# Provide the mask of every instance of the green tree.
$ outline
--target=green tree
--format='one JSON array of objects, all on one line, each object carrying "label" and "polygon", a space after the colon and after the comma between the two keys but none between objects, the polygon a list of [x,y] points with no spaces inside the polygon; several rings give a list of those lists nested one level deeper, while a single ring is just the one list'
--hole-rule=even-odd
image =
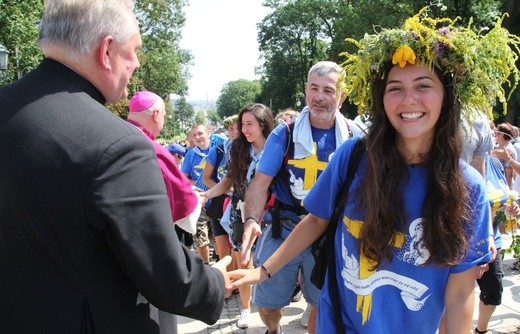
[{"label": "green tree", "polygon": [[[262,92],[258,100],[269,106],[275,114],[279,111],[288,108],[293,108],[297,110],[305,104],[304,95],[304,89],[307,78],[307,73],[310,67],[302,63],[294,62],[288,54],[291,54],[291,50],[279,50],[274,52],[270,58],[270,61],[265,63],[264,68],[264,73],[261,80],[262,84]],[[326,59],[326,50],[327,46],[325,42],[320,41],[322,59]]]},{"label": "green tree", "polygon": [[300,97],[304,90],[304,86],[307,80],[307,72],[314,63],[320,60],[331,59],[329,51],[329,41],[332,33],[329,29],[334,18],[333,13],[334,1],[320,0],[301,0],[297,1],[270,1],[265,4],[274,9],[259,25],[258,39],[260,46],[260,50],[264,59],[264,66],[259,70],[262,76],[262,93],[259,100],[270,106],[274,112],[287,108],[298,108],[302,102]]},{"label": "green tree", "polygon": [[[513,0],[505,0],[502,8],[502,12],[508,13],[508,17],[504,18],[504,25],[510,32],[520,36],[520,2]],[[517,88],[513,93],[510,100],[509,99],[506,121],[519,125],[520,123],[520,88]],[[517,60],[517,67],[520,67],[520,60]]]},{"label": "green tree", "polygon": [[136,90],[146,89],[154,92],[163,97],[167,97],[171,93],[182,95],[186,95],[188,90],[187,82],[189,78],[188,68],[193,58],[190,52],[180,48],[181,31],[185,23],[185,15],[182,9],[188,3],[184,0],[137,0],[136,5],[136,14],[139,20],[143,44],[142,51],[140,58],[141,65],[134,76],[139,79],[135,81]]},{"label": "green tree", "polygon": [[[271,106],[274,111],[288,107],[296,108],[301,100],[297,94],[301,94],[308,70],[313,63],[319,60],[331,60],[340,63],[344,60],[338,55],[345,50],[352,51],[354,46],[344,42],[346,37],[359,39],[366,33],[370,34],[381,29],[399,26],[410,16],[426,5],[430,4],[429,14],[433,16],[459,17],[460,23],[466,25],[471,22],[476,31],[485,31],[486,27],[493,23],[497,16],[507,12],[510,16],[505,18],[503,25],[513,33],[519,34],[520,18],[520,4],[513,0],[484,0],[480,1],[438,0],[426,2],[422,0],[356,0],[265,0],[264,5],[274,9],[258,26],[258,39],[264,63],[258,71],[262,78],[262,92],[258,100]],[[509,120],[517,119],[512,114],[518,107],[520,99],[520,90],[516,90],[509,103],[507,116]],[[354,106],[344,105],[343,111],[352,117],[357,113]]]},{"label": "green tree", "polygon": [[255,102],[257,97],[261,91],[261,86],[259,81],[252,81],[244,79],[238,79],[240,80],[231,81],[225,84],[222,89],[221,93],[216,102],[216,106],[218,115],[223,118],[236,114],[248,104]]},{"label": "green tree", "polygon": [[166,111],[163,128],[158,136],[157,140],[163,143],[169,143],[173,142],[173,138],[181,131],[178,131],[178,122],[175,122],[174,113],[174,107],[169,101],[165,101],[166,103],[165,109]]},{"label": "green tree", "polygon": [[38,24],[41,18],[43,11],[43,2],[40,0],[30,0],[20,1],[0,0],[0,44],[2,44],[9,50],[10,54],[7,73],[6,77],[0,84],[6,84],[16,80],[26,74],[32,69],[36,67],[43,57],[42,53],[36,45],[38,34]]},{"label": "green tree", "polygon": [[206,114],[204,110],[199,110],[196,112],[195,119],[195,123],[200,124],[206,124]]},{"label": "green tree", "polygon": [[174,122],[179,125],[176,128],[175,135],[186,132],[191,126],[194,122],[195,118],[195,114],[193,106],[189,104],[184,96],[182,96],[177,100],[175,101],[172,113],[172,118]]},{"label": "green tree", "polygon": [[[340,63],[344,60],[338,55],[353,46],[344,43],[347,37],[358,39],[362,38],[365,33],[372,33],[380,29],[398,26],[410,15],[415,13],[413,6],[414,1],[400,1],[374,0],[372,1],[361,1],[351,2],[347,5],[340,5],[335,10],[337,13],[336,19],[332,24],[331,30],[333,34],[331,37],[332,42],[331,49],[332,60]],[[424,1],[415,1],[415,3],[421,2],[420,8],[425,5]]]},{"label": "green tree", "polygon": [[[136,92],[142,90],[148,90],[157,94],[167,101],[171,93],[185,96],[188,90],[187,82],[189,78],[188,68],[193,58],[190,52],[180,48],[181,31],[185,21],[185,15],[182,9],[186,4],[186,0],[137,0],[135,4],[136,17],[138,18],[143,45],[139,54],[140,66],[133,75],[129,87],[129,92]],[[119,115],[124,114],[124,110],[117,109],[125,104],[118,103],[109,106],[113,113]]]},{"label": "green tree", "polygon": [[207,118],[212,124],[217,125],[222,119],[219,115],[215,108],[207,111]]},{"label": "green tree", "polygon": [[[189,77],[188,67],[193,58],[190,52],[179,47],[182,29],[185,22],[185,15],[182,9],[187,4],[187,0],[137,0],[135,4],[135,10],[140,26],[143,43],[142,51],[139,55],[141,67],[133,74],[129,88],[130,94],[139,90],[149,90],[155,92],[167,101],[170,93],[185,95],[188,89],[187,84]],[[43,56],[36,44],[38,33],[38,26],[43,10],[43,0],[28,0],[20,1],[0,0],[0,41],[10,52],[7,77],[0,84],[5,84],[16,80],[38,65]],[[128,100],[108,106],[113,113],[121,117],[126,117]]]}]

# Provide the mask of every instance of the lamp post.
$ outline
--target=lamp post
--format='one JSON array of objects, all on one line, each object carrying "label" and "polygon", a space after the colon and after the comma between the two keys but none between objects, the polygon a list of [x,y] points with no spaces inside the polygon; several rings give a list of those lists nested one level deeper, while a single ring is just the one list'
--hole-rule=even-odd
[{"label": "lamp post", "polygon": [[0,79],[2,79],[6,76],[7,72],[7,66],[8,62],[9,52],[5,46],[1,44],[0,45]]}]

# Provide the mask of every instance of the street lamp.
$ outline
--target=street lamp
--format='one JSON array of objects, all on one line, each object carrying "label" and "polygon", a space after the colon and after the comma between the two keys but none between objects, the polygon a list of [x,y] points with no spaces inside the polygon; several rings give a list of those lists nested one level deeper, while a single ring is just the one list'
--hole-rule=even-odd
[{"label": "street lamp", "polygon": [[1,44],[0,45],[0,78],[3,78],[7,73],[7,66],[8,62],[9,52],[5,46]]}]

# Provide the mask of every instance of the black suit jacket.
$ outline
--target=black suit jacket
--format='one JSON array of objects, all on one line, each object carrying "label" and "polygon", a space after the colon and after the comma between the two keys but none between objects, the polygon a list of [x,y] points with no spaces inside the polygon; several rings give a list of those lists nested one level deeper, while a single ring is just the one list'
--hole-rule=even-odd
[{"label": "black suit jacket", "polygon": [[0,333],[158,333],[158,325],[150,316],[150,305],[138,292],[160,309],[212,323],[218,319],[224,303],[223,277],[219,271],[206,265],[192,252],[182,246],[174,232],[165,186],[152,146],[134,126],[114,116],[103,105],[104,99],[95,87],[69,68],[53,60],[45,59],[36,70],[13,84],[0,90]]}]

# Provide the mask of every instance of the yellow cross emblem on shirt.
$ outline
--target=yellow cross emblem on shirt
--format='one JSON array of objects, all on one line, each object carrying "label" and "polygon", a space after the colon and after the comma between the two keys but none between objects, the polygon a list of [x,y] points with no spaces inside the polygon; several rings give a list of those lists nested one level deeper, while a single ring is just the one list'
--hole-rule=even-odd
[{"label": "yellow cross emblem on shirt", "polygon": [[[308,190],[313,186],[317,179],[318,175],[318,171],[323,171],[329,163],[318,160],[317,153],[314,153],[302,159],[289,159],[287,163],[295,167],[300,168],[305,170],[304,179],[304,190]],[[314,143],[314,152],[317,152],[316,143]]]},{"label": "yellow cross emblem on shirt", "polygon": [[[372,296],[368,295],[364,296],[358,295],[357,297],[356,310],[362,314],[362,321],[363,325],[369,319],[371,311],[371,306]],[[370,269],[374,264],[371,260],[367,258],[361,253],[359,261],[359,278],[362,279],[366,278],[372,275],[374,271]],[[359,239],[361,227],[363,222],[361,221],[350,220],[350,219],[344,216],[343,222],[346,228],[351,235],[356,238]],[[405,235],[402,233],[397,233],[393,245],[395,247],[401,248],[404,243],[405,239]]]}]

